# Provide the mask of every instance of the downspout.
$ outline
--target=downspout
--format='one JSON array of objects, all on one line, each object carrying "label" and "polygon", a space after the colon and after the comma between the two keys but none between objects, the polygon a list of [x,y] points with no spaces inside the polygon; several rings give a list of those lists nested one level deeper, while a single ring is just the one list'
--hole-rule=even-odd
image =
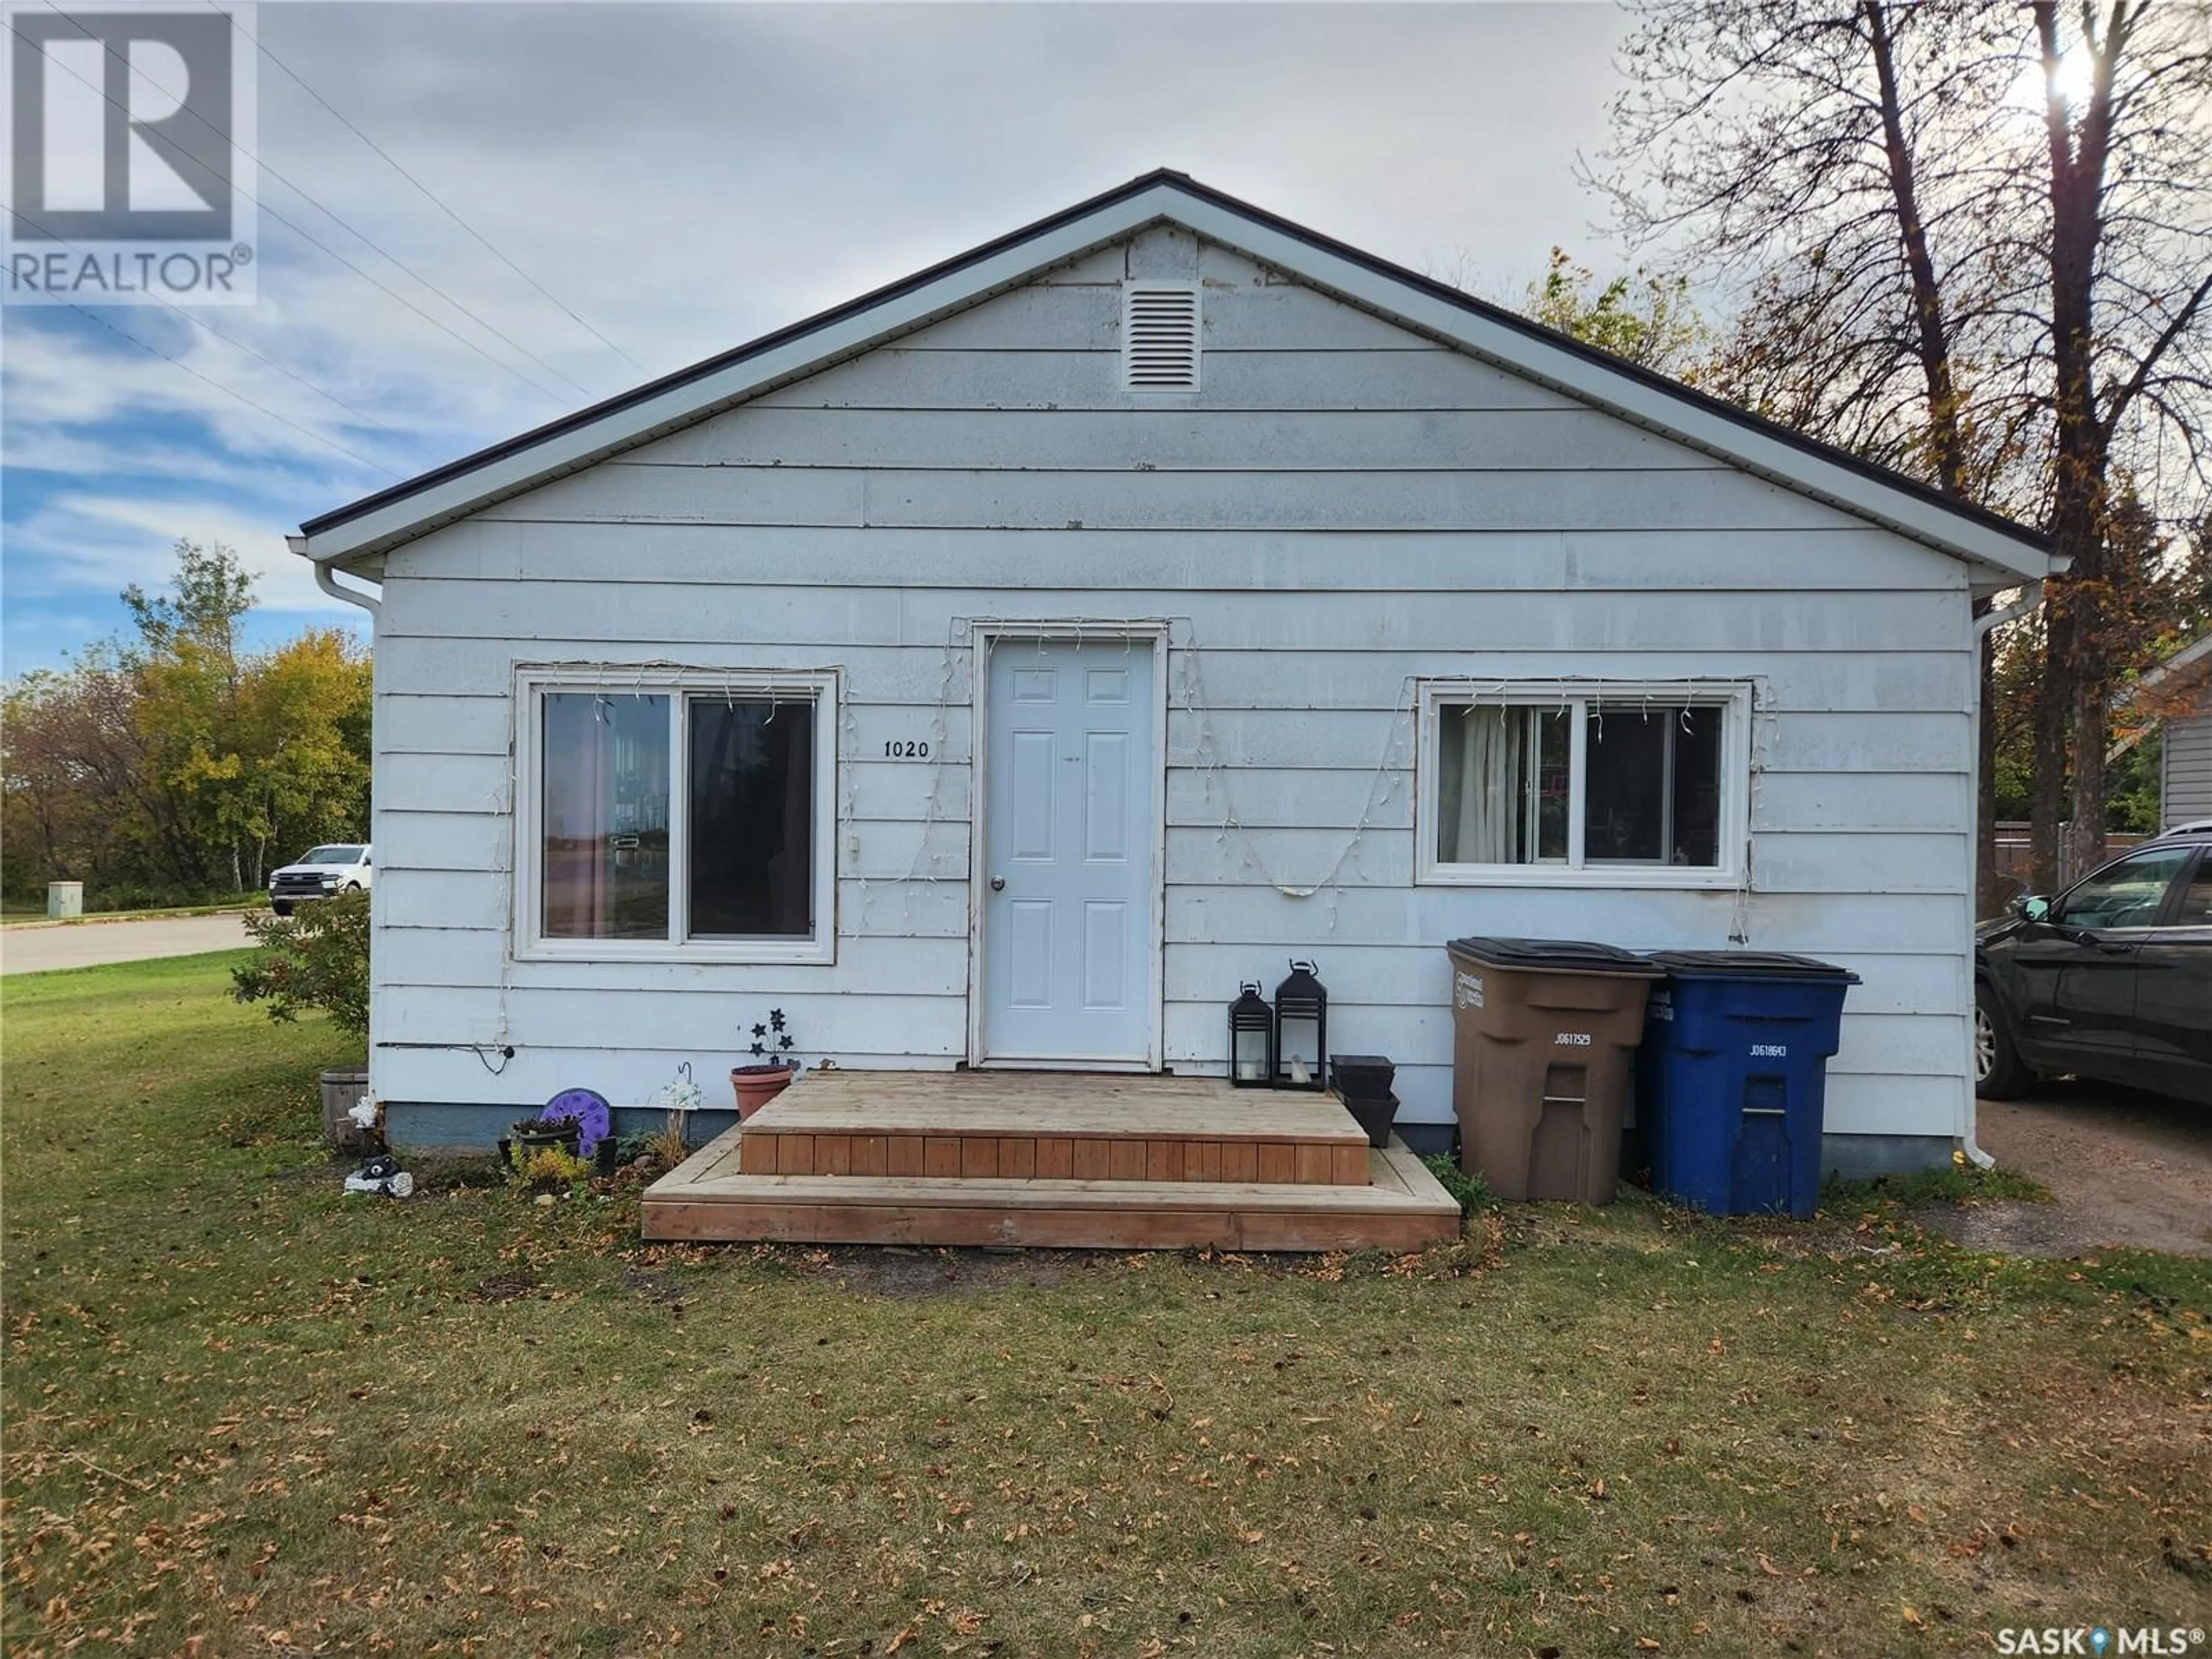
[{"label": "downspout", "polygon": [[[1980,729],[1985,714],[1981,698],[1981,653],[1986,637],[1994,629],[2021,618],[2042,603],[2045,582],[2039,579],[2028,582],[2019,599],[2008,606],[1993,610],[1972,621],[1973,669],[1970,683],[1970,737],[1977,757],[1980,751]],[[1995,1167],[1996,1159],[1978,1146],[1977,1139],[1977,1097],[1972,1088],[1975,1060],[1973,1030],[1971,1013],[1967,1027],[1969,1092],[1964,1133],[1960,1139],[1960,1152],[1975,1167],[1984,1170]]]},{"label": "downspout", "polygon": [[326,594],[364,610],[374,621],[380,611],[380,601],[375,595],[337,584],[331,567],[322,561],[316,560],[308,553],[306,537],[287,536],[289,550],[311,560],[317,585]]}]

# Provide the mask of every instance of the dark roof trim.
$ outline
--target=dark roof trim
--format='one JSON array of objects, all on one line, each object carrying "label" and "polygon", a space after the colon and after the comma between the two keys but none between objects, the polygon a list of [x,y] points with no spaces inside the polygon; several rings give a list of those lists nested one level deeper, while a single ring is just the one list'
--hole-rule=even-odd
[{"label": "dark roof trim", "polygon": [[1520,333],[1696,406],[1744,428],[1789,446],[2048,552],[2052,544],[2050,536],[1975,504],[1960,501],[1919,480],[1802,433],[1539,323],[1525,316],[1295,223],[1180,175],[1174,175],[1180,186],[1192,194],[1291,238],[1507,329]]},{"label": "dark roof trim", "polygon": [[547,439],[586,426],[600,418],[741,363],[985,262],[1029,240],[1165,183],[1200,194],[1204,190],[1184,174],[1161,168],[909,276],[706,359],[482,449],[302,524],[301,532],[311,536],[529,448]]},{"label": "dark roof trim", "polygon": [[720,373],[996,258],[1028,241],[1163,185],[1505,330],[1587,362],[1766,440],[1778,442],[2048,556],[2051,537],[1977,505],[1955,500],[1923,482],[1785,427],[1523,317],[1200,183],[1183,173],[1164,168],[1153,171],[902,279],[726,351],[472,453],[304,523],[301,532],[310,538],[684,386]]}]

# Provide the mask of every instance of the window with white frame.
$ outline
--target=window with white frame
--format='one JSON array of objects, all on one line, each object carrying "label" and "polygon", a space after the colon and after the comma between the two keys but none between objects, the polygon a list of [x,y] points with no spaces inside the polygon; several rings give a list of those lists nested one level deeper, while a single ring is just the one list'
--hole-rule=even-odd
[{"label": "window with white frame", "polygon": [[1749,688],[1737,685],[1580,683],[1547,686],[1436,682],[1425,685],[1421,702],[1419,875],[1430,882],[1563,881],[1616,884],[1717,885],[1735,877],[1747,807]]},{"label": "window with white frame", "polygon": [[756,676],[696,672],[641,678],[608,674],[526,673],[518,690],[525,715],[518,830],[518,945],[527,954],[646,957],[676,952],[726,960],[830,960],[834,945],[835,676],[827,672]]}]

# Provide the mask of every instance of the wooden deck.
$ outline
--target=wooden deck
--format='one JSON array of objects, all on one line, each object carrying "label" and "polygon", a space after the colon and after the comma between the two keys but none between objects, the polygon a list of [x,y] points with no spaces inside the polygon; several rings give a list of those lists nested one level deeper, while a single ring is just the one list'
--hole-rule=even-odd
[{"label": "wooden deck", "polygon": [[647,1238],[908,1244],[1312,1250],[1372,1247],[1409,1251],[1458,1235],[1458,1206],[1400,1140],[1375,1151],[1342,1107],[1327,1097],[1235,1091],[1225,1081],[1066,1073],[839,1072],[811,1074],[739,1128],[726,1132],[646,1192],[641,1227]]},{"label": "wooden deck", "polygon": [[1230,1090],[1216,1080],[1062,1073],[977,1072],[940,1074],[835,1071],[806,1077],[744,1126],[744,1169],[750,1174],[1364,1185],[1369,1182],[1368,1138],[1340,1105],[1324,1096]]}]

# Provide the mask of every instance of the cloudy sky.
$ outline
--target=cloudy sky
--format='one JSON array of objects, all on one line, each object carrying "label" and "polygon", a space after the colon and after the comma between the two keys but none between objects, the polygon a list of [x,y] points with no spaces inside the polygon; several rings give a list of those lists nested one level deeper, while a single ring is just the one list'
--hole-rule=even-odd
[{"label": "cloudy sky", "polygon": [[1624,258],[1592,225],[1602,210],[1574,181],[1575,155],[1601,148],[1622,18],[1600,0],[1408,5],[319,4],[263,2],[258,13],[259,301],[197,314],[228,339],[160,307],[0,311],[0,488],[5,672],[49,665],[120,624],[119,586],[161,580],[178,537],[231,543],[259,574],[264,639],[359,615],[331,608],[282,541],[306,517],[898,276],[1158,166],[1169,166],[1354,244],[1496,295],[1517,293],[1559,242],[1605,270]]}]

